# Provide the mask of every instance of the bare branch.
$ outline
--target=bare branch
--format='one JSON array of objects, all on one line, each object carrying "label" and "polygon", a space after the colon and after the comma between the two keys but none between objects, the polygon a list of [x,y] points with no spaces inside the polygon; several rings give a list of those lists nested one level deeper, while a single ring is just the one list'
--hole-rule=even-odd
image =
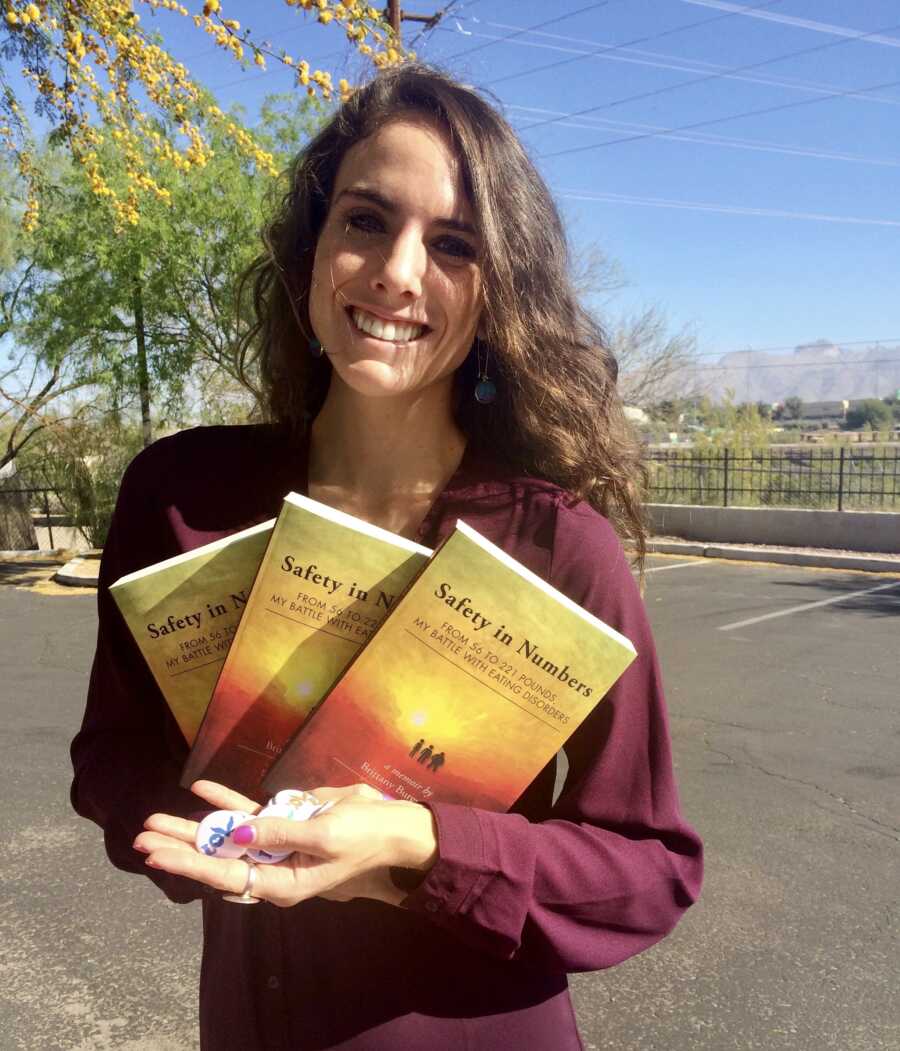
[{"label": "bare branch", "polygon": [[619,362],[620,374],[619,386],[623,399],[629,404],[644,407],[674,395],[688,396],[695,392],[696,378],[689,371],[696,359],[696,337],[687,327],[670,334],[665,316],[654,306],[637,315],[623,318],[611,333],[610,345]]},{"label": "bare branch", "polygon": [[36,267],[36,262],[30,261],[14,288],[0,297],[0,307],[2,307],[2,315],[0,315],[0,337],[6,335],[12,327],[18,300]]}]

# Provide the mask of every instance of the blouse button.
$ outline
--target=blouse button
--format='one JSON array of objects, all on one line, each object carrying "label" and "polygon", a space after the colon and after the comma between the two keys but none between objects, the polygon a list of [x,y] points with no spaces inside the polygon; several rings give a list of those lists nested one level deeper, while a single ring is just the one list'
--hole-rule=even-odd
[{"label": "blouse button", "polygon": [[279,988],[280,983],[278,977],[272,974],[267,980],[267,984],[270,989],[274,990]]},{"label": "blouse button", "polygon": [[440,906],[438,902],[432,900],[428,900],[425,905],[426,910],[432,913],[439,911]]}]

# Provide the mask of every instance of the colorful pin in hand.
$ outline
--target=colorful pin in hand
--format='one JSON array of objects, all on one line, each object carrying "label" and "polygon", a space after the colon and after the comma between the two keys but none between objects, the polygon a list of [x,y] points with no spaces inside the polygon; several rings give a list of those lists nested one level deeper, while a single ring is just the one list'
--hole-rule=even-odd
[{"label": "colorful pin in hand", "polygon": [[230,859],[235,859],[247,856],[254,862],[265,864],[274,864],[290,856],[292,851],[274,853],[236,841],[234,834],[236,830],[259,817],[277,817],[290,820],[302,821],[309,820],[334,806],[334,800],[324,803],[311,793],[297,789],[281,790],[256,816],[244,811],[219,810],[208,815],[199,825],[195,839],[197,850],[207,855]]},{"label": "colorful pin in hand", "polygon": [[241,858],[247,849],[233,841],[233,832],[237,827],[252,817],[249,812],[220,810],[207,815],[200,824],[195,837],[195,844],[198,850],[206,855],[229,859]]}]

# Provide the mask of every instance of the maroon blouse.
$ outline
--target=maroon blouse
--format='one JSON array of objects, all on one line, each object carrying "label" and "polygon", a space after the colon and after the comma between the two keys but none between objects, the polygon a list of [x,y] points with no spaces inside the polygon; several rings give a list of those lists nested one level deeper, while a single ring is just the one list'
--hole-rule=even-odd
[{"label": "maroon blouse", "polygon": [[634,642],[639,657],[564,747],[570,767],[562,792],[553,804],[554,764],[548,766],[507,814],[434,803],[440,858],[402,909],[361,898],[345,904],[314,899],[289,909],[235,906],[193,881],[149,870],[131,845],[148,813],[160,811],[186,815],[197,810],[197,798],[177,786],[187,748],[107,589],[119,576],[275,516],[285,492],[306,490],[306,451],[270,427],[203,427],[161,440],[139,455],[126,472],[101,566],[98,642],[83,725],[72,746],[74,809],[103,827],[107,852],[115,866],[152,878],[173,902],[203,901],[204,947],[199,996],[202,1048],[269,1051],[308,1049],[488,1049],[525,1046],[537,1051],[581,1048],[565,972],[607,968],[664,938],[699,893],[702,868],[700,840],[680,814],[659,671],[644,607],[620,544],[607,520],[548,482],[508,474],[469,453],[422,523],[418,540],[433,547],[460,518]]}]

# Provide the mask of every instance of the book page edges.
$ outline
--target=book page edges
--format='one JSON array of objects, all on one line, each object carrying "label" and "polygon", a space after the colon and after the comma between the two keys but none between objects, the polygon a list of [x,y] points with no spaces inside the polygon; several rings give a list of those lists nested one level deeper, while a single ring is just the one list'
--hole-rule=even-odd
[{"label": "book page edges", "polygon": [[632,653],[636,655],[635,647],[629,639],[592,614],[495,545],[462,520],[458,520],[455,529],[510,569],[597,629],[601,631]]},{"label": "book page edges", "polygon": [[429,557],[433,553],[430,549],[406,538],[298,493],[290,492],[284,498],[286,502],[347,528],[404,549],[412,553],[419,553]]},{"label": "book page edges", "polygon": [[213,553],[230,545],[274,527],[276,520],[274,518],[250,528],[234,533],[205,545],[195,548],[152,565],[125,575],[116,580],[109,588],[111,592],[133,581],[144,577]]}]

